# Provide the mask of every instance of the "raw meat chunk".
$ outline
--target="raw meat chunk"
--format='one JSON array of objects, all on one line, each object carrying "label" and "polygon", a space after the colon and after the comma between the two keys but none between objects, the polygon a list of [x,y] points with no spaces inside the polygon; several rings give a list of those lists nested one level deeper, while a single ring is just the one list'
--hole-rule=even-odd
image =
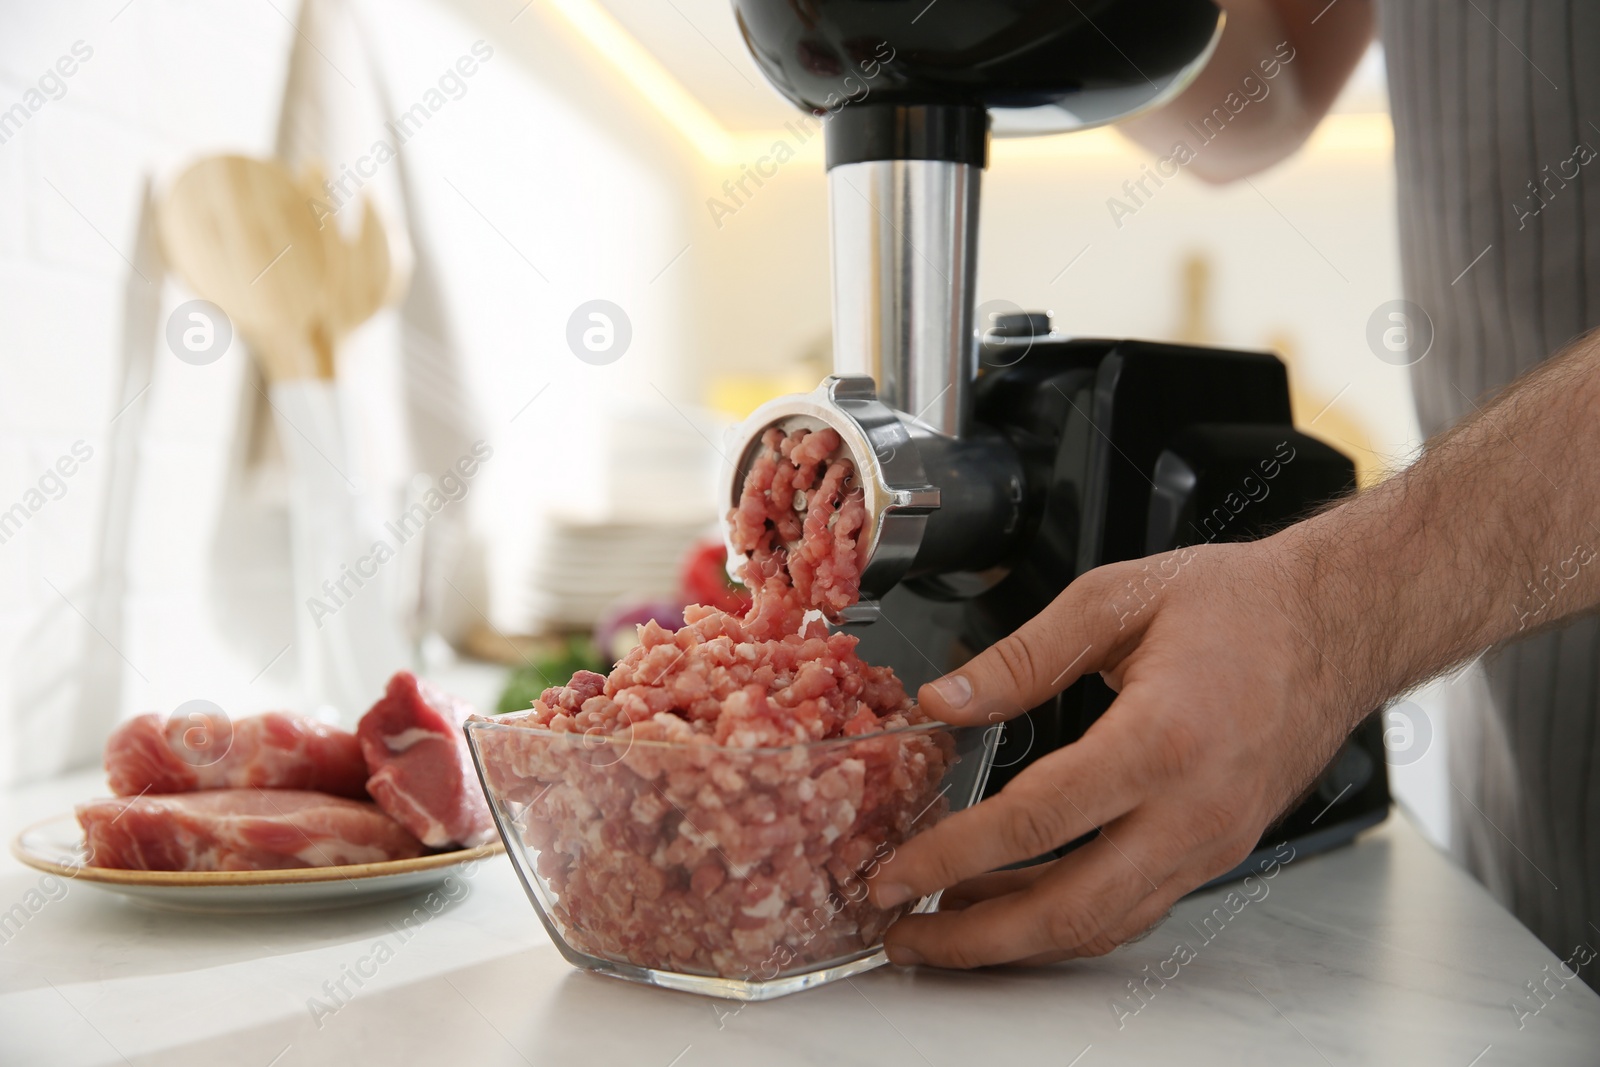
[{"label": "raw meat chunk", "polygon": [[88,863],[94,866],[157,871],[222,871],[267,870],[345,865],[416,857],[424,851],[421,842],[373,804],[302,790],[224,789],[180,794],[97,799],[79,805],[75,811],[86,836]]},{"label": "raw meat chunk", "polygon": [[178,793],[205,789],[258,788],[308,790],[364,799],[367,768],[355,736],[346,730],[286,712],[268,712],[231,722],[201,722],[144,714],[121,725],[109,738],[103,756],[112,792],[123,797],[145,793]]},{"label": "raw meat chunk", "polygon": [[430,847],[439,848],[454,844],[473,848],[494,838],[494,827],[460,724],[473,713],[473,707],[402,670],[390,678],[385,695],[358,722],[357,736],[370,773],[365,788],[380,807]]}]

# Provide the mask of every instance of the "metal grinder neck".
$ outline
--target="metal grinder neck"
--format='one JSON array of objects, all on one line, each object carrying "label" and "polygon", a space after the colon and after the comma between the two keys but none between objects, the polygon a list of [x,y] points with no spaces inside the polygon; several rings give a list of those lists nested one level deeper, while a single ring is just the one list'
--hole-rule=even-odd
[{"label": "metal grinder neck", "polygon": [[980,178],[987,159],[988,117],[983,107],[962,105],[857,105],[845,107],[825,120],[832,258],[834,374],[871,376],[881,401],[946,435],[962,438],[971,427],[970,387],[977,371],[973,316]]}]

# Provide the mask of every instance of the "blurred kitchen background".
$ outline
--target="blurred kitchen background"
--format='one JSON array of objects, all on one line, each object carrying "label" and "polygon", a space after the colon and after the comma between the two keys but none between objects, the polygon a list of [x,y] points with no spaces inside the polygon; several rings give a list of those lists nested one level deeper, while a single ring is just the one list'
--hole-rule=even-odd
[{"label": "blurred kitchen background", "polygon": [[[423,668],[480,658],[515,663],[552,634],[585,629],[619,594],[672,595],[681,549],[717,523],[712,493],[723,427],[769,396],[813,385],[829,366],[829,273],[821,139],[767,86],[744,53],[727,0],[312,0],[211,4],[182,0],[39,3],[0,3],[0,618],[0,782],[25,781],[93,762],[117,719],[202,698],[238,713],[309,703],[298,636],[309,613],[292,580],[289,466],[315,451],[382,524],[439,490],[423,532],[378,569]],[[1409,461],[1418,444],[1407,373],[1368,346],[1369,319],[1401,293],[1382,53],[1375,46],[1329,120],[1293,160],[1252,181],[1214,189],[1183,173],[1139,204],[1122,189],[1150,160],[1110,130],[995,144],[985,181],[978,299],[1051,312],[1058,331],[1274,348],[1290,362],[1299,424],[1355,456],[1364,484]],[[168,340],[194,290],[162,252],[159,210],[176,177],[199,158],[228,154],[319,160],[332,185],[326,203],[347,230],[369,198],[389,235],[395,298],[336,346],[341,452],[282,410],[240,335],[204,362]],[[1396,723],[1395,791],[1437,840],[1447,840],[1447,709],[1478,692],[1470,672],[1417,694]],[[1115,219],[1110,197],[1137,207]]]}]

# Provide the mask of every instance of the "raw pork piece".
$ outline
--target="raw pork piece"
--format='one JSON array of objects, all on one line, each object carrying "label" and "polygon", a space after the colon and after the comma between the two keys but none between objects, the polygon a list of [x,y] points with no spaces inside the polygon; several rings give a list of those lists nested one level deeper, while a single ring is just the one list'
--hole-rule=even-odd
[{"label": "raw pork piece", "polygon": [[181,793],[205,789],[258,788],[308,790],[364,799],[367,768],[355,736],[346,730],[286,712],[267,712],[226,724],[147,714],[134,718],[113,732],[103,754],[111,789],[117,795]]},{"label": "raw pork piece", "polygon": [[457,845],[472,847],[488,842],[496,832],[460,725],[474,711],[473,707],[402,670],[390,678],[385,695],[359,721],[356,732],[370,774],[365,787],[380,807],[430,847]]},{"label": "raw pork piece", "polygon": [[180,794],[98,799],[79,805],[75,811],[86,836],[88,862],[94,866],[157,871],[219,871],[268,870],[357,864],[416,857],[425,850],[416,838],[372,804],[305,790],[222,789]]},{"label": "raw pork piece", "polygon": [[755,600],[743,617],[692,604],[676,633],[651,622],[640,627],[641,642],[605,677],[580,670],[565,687],[548,688],[526,714],[490,720],[542,730],[485,732],[479,739],[489,785],[510,804],[554,902],[553,918],[567,940],[582,951],[643,966],[737,978],[762,978],[851,956],[881,942],[884,930],[910,906],[880,909],[866,898],[864,877],[901,842],[945,814],[939,786],[956,753],[948,732],[888,732],[926,722],[891,669],[862,662],[853,636],[830,632],[818,614],[833,616],[858,599],[864,504],[849,459],[833,458],[841,441],[833,430],[788,433],[767,431],[729,520],[731,546],[747,556],[743,577]]}]

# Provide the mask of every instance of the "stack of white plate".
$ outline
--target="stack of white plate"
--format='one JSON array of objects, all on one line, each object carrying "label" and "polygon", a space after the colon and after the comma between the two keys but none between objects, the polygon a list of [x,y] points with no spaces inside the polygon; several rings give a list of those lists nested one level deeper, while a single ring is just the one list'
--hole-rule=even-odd
[{"label": "stack of white plate", "polygon": [[566,413],[552,413],[548,455],[559,459],[540,468],[530,489],[536,494],[533,522],[495,587],[493,620],[501,632],[534,635],[590,627],[619,597],[666,598],[676,594],[683,552],[701,535],[721,532],[723,507],[716,498],[717,477],[724,463],[720,450],[726,419],[652,394],[644,401],[614,398],[598,413],[579,404]]},{"label": "stack of white plate", "polygon": [[532,632],[591,627],[607,608],[623,596],[666,598],[676,595],[681,559],[693,542],[711,530],[707,523],[635,523],[553,520],[547,527],[537,549],[529,577],[528,611],[532,618]]}]

